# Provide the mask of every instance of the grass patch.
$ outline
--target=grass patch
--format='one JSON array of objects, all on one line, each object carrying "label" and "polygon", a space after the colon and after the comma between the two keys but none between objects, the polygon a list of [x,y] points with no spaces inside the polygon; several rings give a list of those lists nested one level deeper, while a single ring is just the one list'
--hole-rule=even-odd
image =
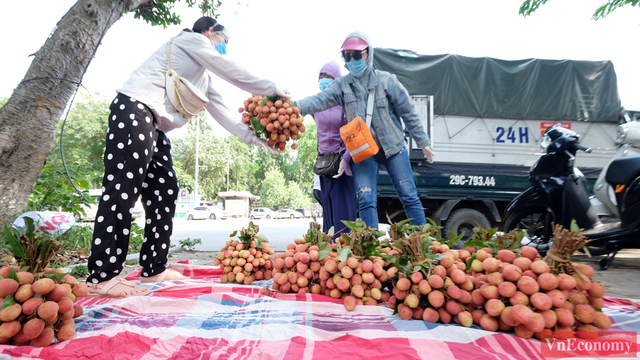
[{"label": "grass patch", "polygon": [[70,275],[71,275],[77,278],[80,277],[85,277],[89,275],[89,271],[87,266],[85,265],[78,265],[74,267],[73,267],[70,273]]}]

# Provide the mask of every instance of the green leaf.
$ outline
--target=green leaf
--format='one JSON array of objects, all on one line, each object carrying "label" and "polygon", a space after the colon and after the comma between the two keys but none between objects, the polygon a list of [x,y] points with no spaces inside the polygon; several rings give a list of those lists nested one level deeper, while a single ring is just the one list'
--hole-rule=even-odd
[{"label": "green leaf", "polygon": [[4,310],[5,308],[16,304],[18,302],[16,302],[13,294],[7,295],[4,300],[0,306],[0,311]]},{"label": "green leaf", "polygon": [[319,261],[324,259],[332,250],[331,248],[326,248],[322,250],[319,250],[319,257],[318,259]]},{"label": "green leaf", "polygon": [[351,253],[351,249],[349,246],[345,246],[340,252],[339,255],[339,259],[342,263],[342,261],[346,261],[349,256]]},{"label": "green leaf", "polygon": [[600,308],[594,307],[594,309],[598,312],[602,312],[602,309]]},{"label": "green leaf", "polygon": [[[268,244],[268,240],[264,234],[259,233],[255,235],[255,238],[257,238],[261,241],[259,242],[267,242]],[[260,246],[261,248],[261,243]]]},{"label": "green leaf", "polygon": [[23,271],[28,271],[30,267],[28,266],[24,266],[18,271],[25,272]]},{"label": "green leaf", "polygon": [[413,267],[413,271],[414,273],[420,271],[421,266],[419,265],[417,265]]},{"label": "green leaf", "polygon": [[333,226],[332,226],[327,233],[327,235],[331,236],[332,238],[334,234],[334,232],[335,230]]},{"label": "green leaf", "polygon": [[584,246],[583,249],[586,255],[590,258],[593,256],[591,255],[589,250],[588,250],[587,246]]},{"label": "green leaf", "polygon": [[425,257],[429,259],[441,260],[442,259],[442,255],[438,254],[434,254],[430,252],[429,252],[425,254]]},{"label": "green leaf", "polygon": [[26,234],[29,238],[33,238],[35,235],[35,228],[34,219],[33,219],[29,217],[25,217],[23,218],[26,225],[27,230],[25,236]]},{"label": "green leaf", "polygon": [[235,231],[231,234],[228,236],[232,238],[236,236],[238,232],[237,230]]},{"label": "green leaf", "polygon": [[469,259],[467,262],[465,271],[468,271],[471,267],[473,260],[477,259],[476,258],[476,254],[474,253]]},{"label": "green leaf", "polygon": [[580,229],[579,228],[575,219],[572,219],[570,227],[570,231],[576,233],[578,233]]},{"label": "green leaf", "polygon": [[19,282],[19,280],[16,273],[15,269],[12,269],[9,275],[8,274],[8,278],[12,279],[18,282]]},{"label": "green leaf", "polygon": [[5,224],[4,231],[5,237],[7,241],[7,246],[12,255],[18,260],[24,259],[25,255],[25,252],[20,241],[17,237],[12,228]]},{"label": "green leaf", "polygon": [[45,274],[44,276],[51,279],[55,282],[60,282],[62,279],[66,274],[64,273],[54,273],[52,274]]}]

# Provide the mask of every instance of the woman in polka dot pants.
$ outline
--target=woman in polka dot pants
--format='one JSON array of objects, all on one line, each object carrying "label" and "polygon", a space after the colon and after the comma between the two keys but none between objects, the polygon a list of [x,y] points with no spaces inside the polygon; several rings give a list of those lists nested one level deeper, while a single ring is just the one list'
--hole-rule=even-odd
[{"label": "woman in polka dot pants", "polygon": [[132,219],[131,213],[138,196],[141,196],[146,215],[146,224],[140,260],[143,277],[151,277],[164,272],[169,248],[172,224],[178,192],[178,183],[174,173],[170,150],[170,141],[163,132],[155,128],[156,122],[152,113],[146,105],[123,94],[118,94],[111,105],[104,158],[105,174],[103,181],[103,193],[96,216],[92,249],[90,258],[91,274],[88,281],[98,283],[116,276],[122,270],[127,254],[130,226]]},{"label": "woman in polka dot pants", "polygon": [[166,268],[174,215],[179,188],[170,153],[171,143],[165,134],[186,124],[189,119],[181,116],[168,99],[167,92],[174,89],[165,89],[165,76],[168,70],[167,46],[171,46],[172,69],[207,95],[209,102],[206,109],[212,117],[231,133],[247,143],[261,146],[274,154],[280,153],[268,145],[264,139],[260,139],[231,112],[225,106],[220,95],[214,88],[210,72],[252,94],[288,96],[286,92],[279,90],[272,81],[257,77],[223,56],[229,39],[227,30],[213,18],[204,17],[195,22],[192,30],[186,29],[173,39],[170,44],[164,44],[131,75],[110,106],[104,162],[103,193],[98,206],[89,263],[90,276],[86,279],[92,296],[119,297],[142,295],[149,293],[147,289],[120,278],[128,250],[132,211],[137,200],[141,196],[146,216],[143,244],[140,252],[141,282],[151,282],[184,279],[181,274]]}]

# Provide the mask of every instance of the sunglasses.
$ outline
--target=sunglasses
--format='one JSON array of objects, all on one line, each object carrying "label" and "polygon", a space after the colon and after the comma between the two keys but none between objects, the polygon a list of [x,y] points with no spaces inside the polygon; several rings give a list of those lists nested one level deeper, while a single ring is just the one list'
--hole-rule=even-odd
[{"label": "sunglasses", "polygon": [[366,49],[359,52],[342,51],[342,57],[345,62],[349,62],[352,58],[355,60],[361,60],[366,53],[367,55],[367,49]]}]

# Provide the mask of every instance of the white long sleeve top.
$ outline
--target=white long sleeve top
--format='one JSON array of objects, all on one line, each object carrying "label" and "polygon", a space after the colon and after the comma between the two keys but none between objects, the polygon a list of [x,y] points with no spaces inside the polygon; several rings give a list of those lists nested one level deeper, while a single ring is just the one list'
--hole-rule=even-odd
[{"label": "white long sleeve top", "polygon": [[[251,130],[241,122],[237,113],[233,113],[224,105],[222,97],[214,88],[212,80],[207,70],[212,72],[220,78],[252,94],[271,95],[276,93],[276,87],[275,82],[258,77],[234,62],[221,55],[213,48],[209,39],[200,33],[182,31],[179,35],[172,39],[171,49],[172,67],[180,76],[187,79],[204,93],[208,94],[209,103],[207,109],[211,116],[227,130],[247,143],[255,136]],[[147,105],[154,113],[157,119],[158,129],[166,133],[186,124],[185,120],[177,111],[169,101],[165,87],[165,77],[168,70],[167,42],[157,50],[139,67],[131,73],[130,77],[121,88],[115,91],[133,98]]]}]

